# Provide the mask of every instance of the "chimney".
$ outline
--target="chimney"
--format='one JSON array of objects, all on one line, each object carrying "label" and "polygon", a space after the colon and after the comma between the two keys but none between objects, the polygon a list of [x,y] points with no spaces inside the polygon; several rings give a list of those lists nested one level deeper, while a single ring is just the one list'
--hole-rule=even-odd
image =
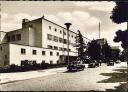
[{"label": "chimney", "polygon": [[29,20],[25,18],[25,19],[22,20],[22,28],[27,27],[27,24],[25,23],[29,22]]}]

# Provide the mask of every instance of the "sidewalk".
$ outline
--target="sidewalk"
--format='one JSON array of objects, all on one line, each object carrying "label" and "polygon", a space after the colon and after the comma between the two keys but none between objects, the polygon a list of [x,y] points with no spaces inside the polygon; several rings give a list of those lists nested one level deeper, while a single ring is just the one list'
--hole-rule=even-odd
[{"label": "sidewalk", "polygon": [[57,74],[57,73],[66,71],[66,67],[63,67],[61,68],[48,69],[44,70],[38,70],[25,72],[21,72],[9,73],[1,73],[0,76],[0,85],[6,83],[12,82],[16,81],[29,79],[34,78],[41,77],[49,75]]}]

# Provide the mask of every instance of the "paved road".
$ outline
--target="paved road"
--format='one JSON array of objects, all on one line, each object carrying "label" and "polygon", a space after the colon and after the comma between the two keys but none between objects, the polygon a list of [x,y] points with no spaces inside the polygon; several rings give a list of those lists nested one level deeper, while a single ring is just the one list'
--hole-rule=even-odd
[{"label": "paved road", "polygon": [[113,69],[117,68],[121,66],[126,66],[126,64],[122,63],[121,64],[117,64],[114,66],[109,66],[103,65],[97,68],[85,68],[85,70],[83,71],[70,73],[65,71],[66,72],[55,71],[58,73],[56,74],[50,75],[37,78],[29,79],[21,81],[14,82],[0,85],[1,91],[91,91],[89,90],[103,91],[108,88],[112,88],[119,85],[119,83],[96,83],[99,81],[109,78],[101,75],[99,74],[102,73],[106,73],[113,72]]}]

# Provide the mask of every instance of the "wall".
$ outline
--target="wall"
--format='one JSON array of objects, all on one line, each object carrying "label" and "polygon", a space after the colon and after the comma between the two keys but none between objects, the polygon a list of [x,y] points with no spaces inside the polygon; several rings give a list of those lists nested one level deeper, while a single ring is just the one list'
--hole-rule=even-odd
[{"label": "wall", "polygon": [[[47,49],[34,47],[26,46],[18,45],[14,44],[10,44],[10,64],[16,64],[20,65],[20,61],[23,60],[35,60],[38,62],[36,63],[41,63],[43,59],[44,60],[46,61],[44,62],[50,63],[50,60],[54,61],[53,62],[53,63],[57,63],[57,60],[59,60],[59,56],[56,55],[56,54],[58,51],[60,55],[62,55],[62,51],[54,50]],[[26,50],[26,54],[24,55],[21,54],[21,48],[27,49]],[[32,50],[37,50],[37,55],[33,55],[32,52]],[[45,51],[46,54],[44,56],[42,55],[42,51]],[[50,51],[54,52],[53,53],[53,56],[50,56]],[[71,53],[70,53],[70,54],[74,55]],[[75,56],[75,53],[74,54]]]},{"label": "wall", "polygon": [[[38,19],[27,22],[23,25],[26,25],[22,27],[25,28],[29,28],[30,29],[29,34],[30,38],[29,39],[29,44],[33,46],[42,47],[42,20],[40,18]],[[33,41],[31,39],[32,37]]]},{"label": "wall", "polygon": [[[58,51],[60,55],[62,55],[62,51],[48,49],[42,48],[33,47],[20,45],[12,44],[10,44],[10,64],[15,64],[20,65],[22,59],[23,60],[35,60],[38,62],[36,63],[41,63],[43,59],[44,60],[45,60],[46,63],[50,63],[50,60],[54,61],[53,62],[53,63],[57,63],[57,59],[58,60],[61,58],[55,54],[57,53]],[[21,54],[21,48],[27,49],[26,50],[26,54],[22,55],[24,54]],[[37,55],[33,55],[32,52],[32,50],[37,50]],[[70,55],[75,56],[76,54],[77,53],[70,52]],[[50,51],[54,52],[53,53],[53,56],[50,56]],[[45,51],[45,55],[42,55],[42,51]]]},{"label": "wall", "polygon": [[29,30],[29,45],[31,46],[35,46],[36,43],[34,42],[36,42],[35,37],[35,30],[34,29],[30,27]]},{"label": "wall", "polygon": [[[9,63],[9,58],[10,60],[9,53],[9,44],[0,44],[0,67],[3,66],[10,64]],[[14,52],[14,51],[13,50],[13,52]]]},{"label": "wall", "polygon": [[[51,34],[51,35],[63,38],[63,30],[66,34],[65,36],[64,34],[64,39],[67,39],[67,30],[62,27],[59,26],[44,19],[42,19],[42,33],[43,37],[42,35],[42,41],[43,45],[42,46],[47,48],[47,45],[51,45],[54,46],[67,48],[67,44],[60,43],[59,41],[57,42],[56,42],[52,40],[48,40],[47,38],[47,34]],[[70,31],[69,32],[70,36],[69,37],[69,41],[70,39],[71,43],[75,43],[75,38],[76,34]],[[69,45],[69,49],[72,49],[70,50],[75,52],[77,50],[72,46],[74,45]],[[49,26],[51,26],[51,30],[50,31]],[[55,27],[57,30],[58,31],[55,31]],[[60,33],[61,30],[62,33]],[[73,39],[72,37],[73,34]]]},{"label": "wall", "polygon": [[8,42],[11,43],[15,43],[20,44],[29,45],[29,37],[28,39],[29,35],[29,28],[22,28],[24,29],[20,29],[8,32],[7,35],[8,36],[16,35],[17,34],[21,34],[21,40]]}]

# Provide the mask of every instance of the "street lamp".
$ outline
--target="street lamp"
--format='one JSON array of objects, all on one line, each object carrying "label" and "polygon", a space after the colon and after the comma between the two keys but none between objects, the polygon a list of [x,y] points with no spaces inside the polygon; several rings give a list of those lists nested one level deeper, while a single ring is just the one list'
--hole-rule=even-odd
[{"label": "street lamp", "polygon": [[68,40],[67,45],[67,50],[68,62],[68,66],[69,64],[69,29],[72,24],[70,23],[65,23],[67,30],[67,42]]}]

